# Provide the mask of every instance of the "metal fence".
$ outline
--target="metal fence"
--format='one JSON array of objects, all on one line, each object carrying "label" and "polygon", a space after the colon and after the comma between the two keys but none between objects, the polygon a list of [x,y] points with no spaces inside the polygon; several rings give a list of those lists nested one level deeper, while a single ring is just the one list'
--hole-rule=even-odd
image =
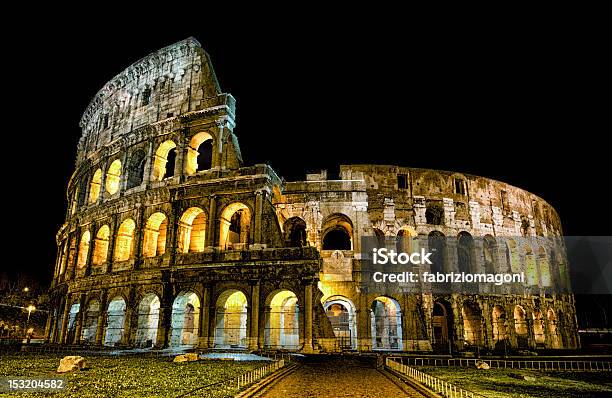
[{"label": "metal fence", "polygon": [[420,371],[414,368],[396,361],[392,358],[386,358],[386,367],[424,385],[434,392],[446,397],[453,398],[469,398],[482,397],[484,396],[463,389],[443,380]]},{"label": "metal fence", "polygon": [[612,361],[608,360],[548,360],[544,359],[532,360],[477,359],[459,358],[425,358],[403,357],[391,357],[389,358],[402,364],[417,366],[435,366],[458,367],[476,367],[476,363],[480,361],[486,362],[491,368],[514,369],[520,369],[550,371],[612,371]]}]

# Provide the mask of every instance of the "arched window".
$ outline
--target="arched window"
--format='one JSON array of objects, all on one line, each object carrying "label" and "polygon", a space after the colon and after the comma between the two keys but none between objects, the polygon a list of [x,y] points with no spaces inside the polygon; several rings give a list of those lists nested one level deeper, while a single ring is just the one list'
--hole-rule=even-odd
[{"label": "arched window", "polygon": [[124,328],[126,305],[125,300],[120,297],[116,297],[109,303],[107,312],[106,333],[105,331],[104,344],[106,346],[115,346],[120,344],[124,333]]},{"label": "arched window", "polygon": [[495,237],[494,239],[491,235],[486,235],[483,240],[483,255],[485,270],[485,272],[490,273],[494,273],[495,271],[496,245]]},{"label": "arched window", "polygon": [[174,176],[174,168],[176,156],[176,150],[175,152],[176,145],[173,141],[167,140],[158,147],[154,156],[152,181],[161,181],[165,178]]},{"label": "arched window", "polygon": [[506,261],[508,265],[508,270],[512,272],[512,273],[516,273],[520,272],[521,267],[520,266],[520,260],[517,243],[512,239],[506,239]]},{"label": "arched window", "polygon": [[446,256],[446,242],[444,234],[438,231],[432,231],[428,237],[428,250],[431,254],[431,272],[433,273],[444,272],[444,264]]},{"label": "arched window", "polygon": [[149,217],[145,226],[143,246],[143,257],[152,257],[159,256],[165,253],[167,229],[167,218],[162,212],[156,212]]},{"label": "arched window", "polygon": [[335,337],[341,348],[346,349],[357,349],[357,331],[356,312],[354,304],[347,298],[339,296],[334,296],[326,301],[323,306],[333,329]]},{"label": "arched window", "polygon": [[464,331],[464,341],[469,345],[478,346],[482,346],[482,320],[481,311],[478,305],[473,302],[467,301],[463,303],[462,312]]},{"label": "arched window", "polygon": [[89,231],[85,231],[82,235],[80,240],[78,253],[77,258],[77,269],[81,269],[85,266],[87,262],[87,258],[89,250],[91,235]]},{"label": "arched window", "polygon": [[132,219],[128,218],[122,222],[119,228],[117,233],[115,249],[114,254],[114,261],[126,261],[131,257],[132,251],[134,233],[135,227],[135,223]]},{"label": "arched window", "polygon": [[299,309],[296,295],[292,292],[287,290],[283,290],[272,293],[266,301],[269,308],[266,312],[264,339],[264,344],[266,348],[295,350],[299,349]]},{"label": "arched window", "polygon": [[186,163],[186,172],[189,176],[197,172],[197,171],[210,169],[212,166],[213,142],[212,137],[208,132],[200,132],[191,138],[188,149]]},{"label": "arched window", "polygon": [[214,344],[215,348],[247,348],[247,321],[248,317],[247,304],[247,298],[243,292],[236,290],[228,290],[221,294],[217,301],[216,309],[215,331]]},{"label": "arched window", "polygon": [[472,268],[472,260],[473,238],[469,233],[465,232],[460,232],[458,236],[457,247],[458,264],[459,268],[459,272],[469,273]]},{"label": "arched window", "polygon": [[138,307],[138,321],[136,333],[136,346],[145,348],[154,346],[156,343],[158,329],[159,317],[160,301],[157,295],[150,293],[145,296],[141,301]]},{"label": "arched window", "polygon": [[452,319],[452,310],[450,304],[445,301],[437,301],[434,303],[432,324],[433,332],[433,347],[435,351],[441,351],[448,352],[450,349],[449,344],[452,339],[453,326]]},{"label": "arched window", "polygon": [[322,250],[352,250],[353,246],[352,239],[353,241],[353,226],[351,220],[344,214],[337,213],[328,216],[322,226]]},{"label": "arched window", "polygon": [[94,249],[92,261],[93,265],[100,265],[106,262],[107,260],[108,251],[110,234],[110,230],[108,225],[103,225],[97,232],[94,244]]},{"label": "arched window", "polygon": [[403,345],[402,336],[402,321],[401,308],[398,302],[393,298],[381,296],[375,299],[372,304],[371,311],[371,323],[372,345],[372,349],[395,350],[402,350]]},{"label": "arched window", "polygon": [[223,210],[221,217],[221,223],[220,240],[219,244],[222,248],[233,249],[249,243],[251,213],[248,207],[242,203],[237,202],[229,205]]},{"label": "arched window", "polygon": [[100,311],[100,302],[94,299],[91,299],[88,304],[87,309],[84,315],[82,330],[81,335],[81,342],[86,345],[95,344],[97,331],[98,319]]},{"label": "arched window", "polygon": [[171,337],[170,346],[174,347],[183,345],[188,346],[195,346],[198,342],[200,303],[198,296],[192,292],[183,292],[175,298],[172,308]]},{"label": "arched window", "polygon": [[439,203],[435,202],[431,202],[427,204],[425,215],[427,224],[436,225],[442,225],[444,220],[444,209]]},{"label": "arched window", "polygon": [[519,348],[523,348],[527,347],[527,339],[528,331],[525,313],[525,310],[521,306],[517,305],[514,309],[514,317],[515,331],[517,335],[517,343]]},{"label": "arched window", "polygon": [[178,251],[179,253],[200,252],[204,251],[205,245],[205,235],[207,224],[206,214],[200,207],[191,207],[184,212],[179,221]]},{"label": "arched window", "polygon": [[543,246],[540,246],[538,250],[538,260],[540,275],[542,286],[546,287],[550,287],[552,283],[551,282],[551,276],[549,259],[546,250]]},{"label": "arched window", "polygon": [[98,200],[101,188],[101,181],[102,173],[101,169],[97,169],[94,174],[91,181],[90,185],[89,196],[89,203],[94,203]]},{"label": "arched window", "polygon": [[287,220],[284,224],[284,232],[285,246],[290,247],[301,247],[306,246],[306,224],[304,220],[299,217],[292,217]]},{"label": "arched window", "polygon": [[121,167],[122,167],[120,159],[116,159],[110,165],[106,174],[106,178],[105,183],[107,192],[112,195],[118,192],[120,184],[121,174]]},{"label": "arched window", "polygon": [[524,247],[525,253],[525,271],[526,281],[528,285],[533,286],[537,286],[539,283],[539,277],[537,264],[535,256],[534,256],[532,248],[526,243]]},{"label": "arched window", "polygon": [[493,336],[494,344],[498,349],[497,343],[506,339],[507,336],[506,331],[506,314],[504,308],[498,305],[495,305],[492,312],[492,316]]},{"label": "arched window", "polygon": [[143,180],[145,163],[146,163],[146,158],[145,153],[142,149],[138,149],[131,154],[128,162],[127,177],[128,178],[127,185],[127,190],[138,186],[142,184]]}]

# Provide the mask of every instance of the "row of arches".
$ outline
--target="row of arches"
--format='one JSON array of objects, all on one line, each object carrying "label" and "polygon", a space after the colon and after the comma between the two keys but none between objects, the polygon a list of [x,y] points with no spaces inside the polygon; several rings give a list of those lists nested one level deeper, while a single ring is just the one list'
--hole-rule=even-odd
[{"label": "row of arches", "polygon": [[[88,189],[87,202],[92,205],[98,201],[103,191],[114,196],[121,188],[121,182],[125,178],[125,188],[129,189],[139,186],[144,182],[147,164],[147,155],[141,147],[130,152],[124,168],[120,159],[114,159],[107,168],[105,174],[101,168],[97,168],[89,180],[88,186],[77,187],[73,194],[72,212],[76,212],[76,207],[84,204],[85,192],[79,193],[79,189]],[[207,132],[200,132],[191,138],[184,154],[184,170],[186,175],[193,175],[199,171],[211,169],[213,159],[213,136]],[[156,148],[150,161],[151,165],[151,172],[149,177],[150,181],[160,181],[174,176],[175,172],[178,154],[178,148],[175,140],[165,140]]]}]

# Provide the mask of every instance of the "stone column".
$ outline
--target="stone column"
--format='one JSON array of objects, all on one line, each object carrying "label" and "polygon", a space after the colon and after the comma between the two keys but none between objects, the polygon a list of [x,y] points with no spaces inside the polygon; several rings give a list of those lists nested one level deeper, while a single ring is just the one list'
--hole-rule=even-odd
[{"label": "stone column", "polygon": [[153,153],[153,141],[149,142],[144,169],[143,174],[143,182],[147,188],[150,186],[152,170],[153,158],[154,154]]},{"label": "stone column", "polygon": [[73,344],[80,344],[83,323],[83,319],[84,313],[86,309],[84,308],[86,303],[86,293],[81,293],[79,300],[79,311],[76,316],[75,323],[76,323],[75,328],[75,334]]},{"label": "stone column", "polygon": [[107,316],[106,307],[107,303],[106,292],[103,292],[100,302],[100,312],[98,316],[97,326],[96,331],[95,343],[97,346],[101,346],[103,342],[103,336],[105,329],[106,318]]},{"label": "stone column", "polygon": [[93,222],[90,226],[90,242],[87,255],[85,267],[84,276],[88,276],[91,274],[91,270],[93,258],[94,249],[96,241],[97,224]]},{"label": "stone column", "polygon": [[262,189],[256,192],[255,205],[255,210],[253,230],[253,237],[252,242],[256,244],[262,243],[262,223],[263,209],[263,205],[266,195],[266,191]]},{"label": "stone column", "polygon": [[[174,176],[178,181],[180,183],[184,182],[185,177],[184,168],[184,162],[186,150],[186,145],[182,136],[177,144],[176,151],[176,158],[175,163]],[[187,134],[187,132],[183,130],[183,136]]]},{"label": "stone column", "polygon": [[107,254],[106,269],[102,272],[105,274],[112,271],[112,265],[114,261],[114,254],[118,225],[117,215],[113,214],[111,217],[109,239],[109,245],[107,250]]},{"label": "stone column", "polygon": [[123,195],[126,189],[128,180],[128,175],[129,171],[127,166],[128,152],[127,148],[123,147],[122,149],[123,153],[121,161],[122,170],[120,175],[119,194],[121,196]]},{"label": "stone column", "polygon": [[96,201],[97,205],[101,204],[106,196],[106,186],[105,188],[106,180],[106,174],[108,165],[108,161],[105,160],[101,166],[100,167],[101,171],[100,188],[98,197]]},{"label": "stone column", "polygon": [[223,168],[223,144],[225,139],[224,134],[225,120],[217,122],[217,127],[215,130],[217,148],[216,149],[216,153],[213,157],[213,168],[220,170]]},{"label": "stone column", "polygon": [[140,268],[142,259],[142,248],[144,237],[144,233],[146,224],[145,215],[145,208],[141,207],[138,212],[137,225],[136,232],[134,238],[137,241],[133,242],[134,250],[133,256],[134,258],[134,269]]},{"label": "stone column", "polygon": [[52,319],[53,317],[52,312],[50,312],[45,325],[45,343],[50,343],[51,341],[51,326],[53,322]]},{"label": "stone column", "polygon": [[65,301],[65,303],[62,321],[60,333],[60,343],[65,345],[66,341],[66,335],[69,318],[70,306],[71,308],[70,301],[70,294],[67,294]]},{"label": "stone column", "polygon": [[201,308],[199,333],[199,348],[206,349],[210,347],[209,325],[210,323],[210,300],[211,290],[209,286],[204,286],[202,292]]},{"label": "stone column", "polygon": [[312,301],[313,295],[313,286],[312,281],[308,281],[305,287],[304,294],[305,300],[304,306],[305,310],[304,323],[304,345],[303,352],[313,352],[313,335],[312,331],[313,315],[313,305]]},{"label": "stone column", "polygon": [[217,200],[215,195],[211,195],[209,198],[209,203],[208,224],[208,228],[206,236],[206,247],[213,247],[217,245],[215,243],[216,239],[215,235],[216,229],[217,221],[216,210],[216,202]]},{"label": "stone column", "polygon": [[256,281],[251,287],[250,320],[250,324],[248,340],[248,348],[251,350],[256,350],[260,347],[258,345],[259,339],[259,319],[260,303],[259,305],[260,297],[260,282]]},{"label": "stone column", "polygon": [[155,348],[165,348],[167,341],[167,328],[166,328],[169,309],[163,305],[161,305],[159,311],[158,328],[156,337]]}]

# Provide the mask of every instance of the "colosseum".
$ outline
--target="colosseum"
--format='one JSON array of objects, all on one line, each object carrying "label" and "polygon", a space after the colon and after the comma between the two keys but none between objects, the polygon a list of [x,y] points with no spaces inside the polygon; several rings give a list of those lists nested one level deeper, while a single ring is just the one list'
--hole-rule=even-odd
[{"label": "colosseum", "polygon": [[[235,131],[236,99],[222,92],[208,55],[195,39],[190,38],[164,48],[137,61],[104,85],[87,107],[79,123],[82,130],[74,172],[68,184],[66,221],[57,233],[57,258],[50,294],[52,308],[45,333],[49,344],[158,349],[177,347],[201,350],[286,350],[306,353],[395,351],[464,352],[475,351],[576,349],[579,345],[573,295],[547,289],[553,284],[568,286],[568,269],[559,216],[547,202],[528,192],[495,180],[453,172],[384,165],[341,165],[339,178],[329,179],[326,171],[306,175],[304,181],[285,181],[267,164],[244,165]],[[425,248],[437,247],[436,263],[419,267],[450,271],[525,272],[530,288],[514,290],[510,285],[476,292],[378,290],[361,283],[365,276],[362,237],[405,238]]]}]

